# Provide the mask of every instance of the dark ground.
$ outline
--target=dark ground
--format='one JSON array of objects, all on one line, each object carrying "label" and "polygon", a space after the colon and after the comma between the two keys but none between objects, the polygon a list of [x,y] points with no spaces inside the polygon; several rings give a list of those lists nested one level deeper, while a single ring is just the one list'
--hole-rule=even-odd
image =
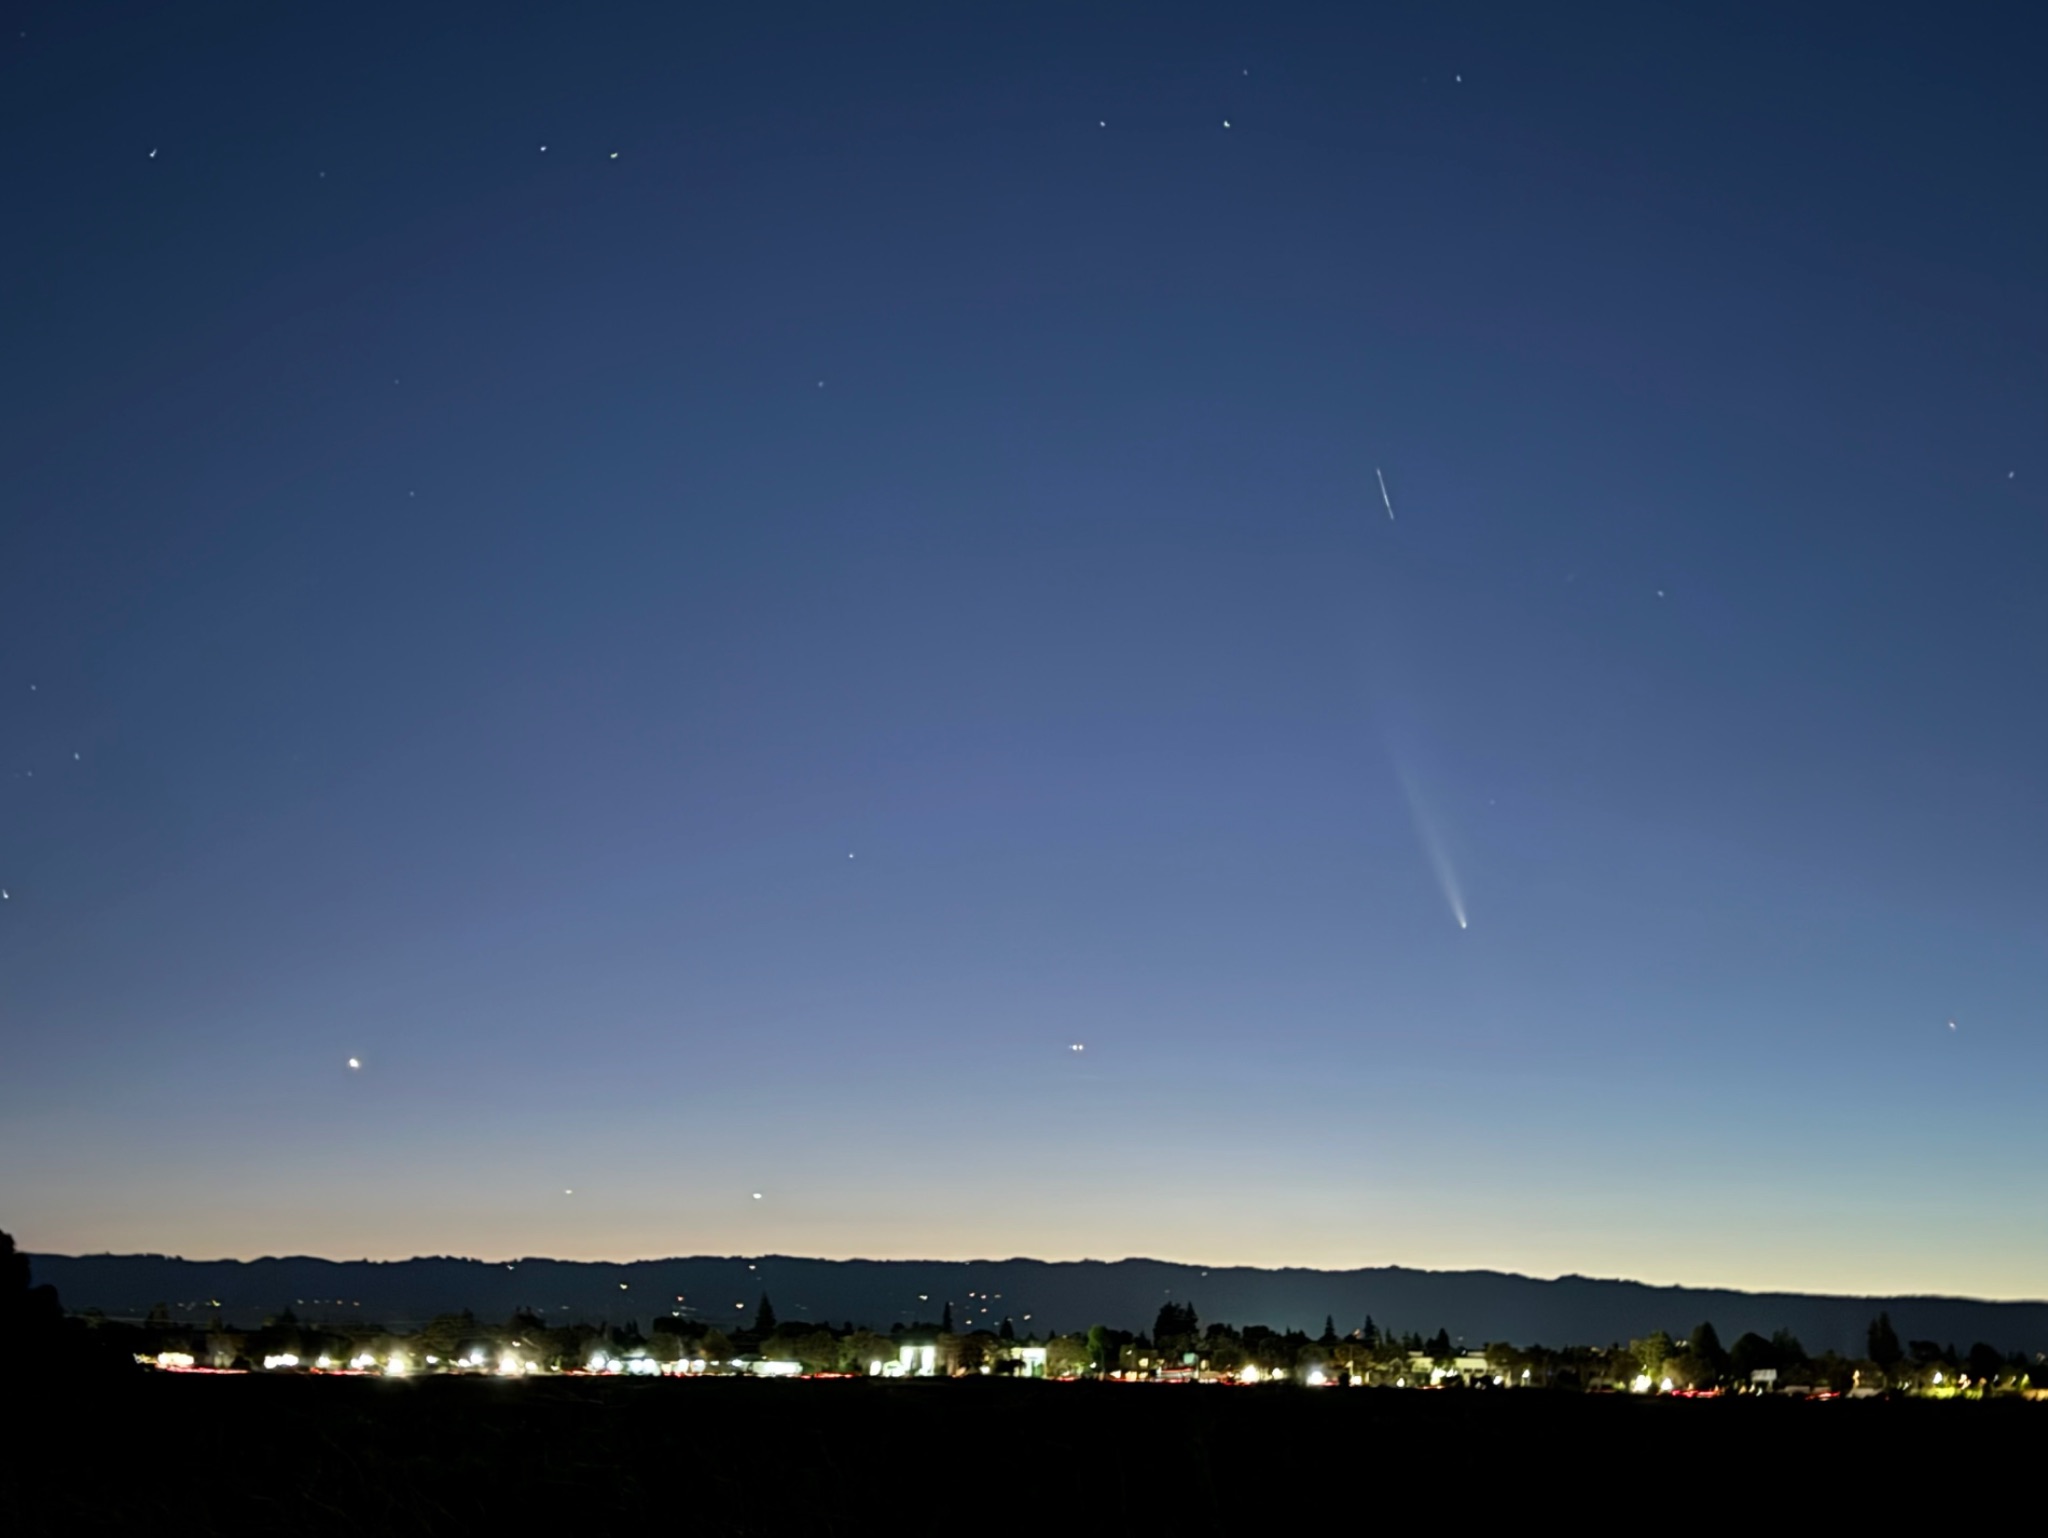
[{"label": "dark ground", "polygon": [[29,1414],[0,1453],[0,1533],[215,1532],[454,1534],[486,1531],[784,1533],[1015,1529],[1027,1526],[1211,1532],[1250,1527],[1361,1526],[1432,1513],[1457,1525],[1487,1511],[1521,1526],[1549,1515],[1574,1530],[1720,1510],[1854,1518],[1882,1490],[2010,1491],[2030,1483],[2048,1445],[2048,1404],[1944,1402],[1646,1401],[1614,1396],[1068,1384],[432,1379],[152,1376],[95,1393],[12,1390]]}]

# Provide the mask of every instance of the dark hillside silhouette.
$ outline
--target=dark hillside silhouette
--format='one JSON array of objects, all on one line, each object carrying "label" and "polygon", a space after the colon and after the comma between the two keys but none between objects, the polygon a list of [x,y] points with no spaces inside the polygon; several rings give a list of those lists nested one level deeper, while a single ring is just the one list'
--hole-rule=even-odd
[{"label": "dark hillside silhouette", "polygon": [[102,1255],[33,1257],[38,1275],[60,1287],[70,1306],[138,1320],[163,1300],[177,1319],[266,1318],[287,1307],[309,1320],[374,1320],[402,1329],[466,1309],[492,1319],[526,1309],[553,1324],[676,1315],[724,1327],[755,1315],[771,1293],[776,1317],[791,1324],[851,1319],[882,1331],[948,1316],[963,1331],[995,1329],[1009,1316],[1020,1334],[1085,1331],[1097,1323],[1132,1333],[1154,1328],[1163,1302],[1198,1306],[1201,1318],[1319,1334],[1328,1321],[1376,1320],[1376,1330],[1429,1337],[1444,1329],[1452,1341],[1603,1344],[1664,1333],[1683,1340],[1703,1318],[1714,1320],[1723,1340],[1788,1331],[1812,1350],[1861,1356],[1872,1319],[1883,1312],[1899,1339],[1990,1341],[2002,1350],[2048,1351],[2048,1304],[1927,1297],[1853,1297],[1673,1287],[1579,1277],[1544,1280],[1486,1271],[1437,1272],[1391,1267],[1338,1271],[1191,1266],[1138,1258],[1114,1262],[829,1260],[776,1256],[693,1257],[621,1263],[433,1258],[378,1262],[289,1257],[240,1262]]}]

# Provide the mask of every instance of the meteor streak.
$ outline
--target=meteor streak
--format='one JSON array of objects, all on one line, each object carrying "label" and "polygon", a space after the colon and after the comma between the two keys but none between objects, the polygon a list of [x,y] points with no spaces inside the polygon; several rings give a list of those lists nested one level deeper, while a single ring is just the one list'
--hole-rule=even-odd
[{"label": "meteor streak", "polygon": [[1387,490],[1382,471],[1377,466],[1375,471],[1384,504],[1391,522],[1395,517]]}]

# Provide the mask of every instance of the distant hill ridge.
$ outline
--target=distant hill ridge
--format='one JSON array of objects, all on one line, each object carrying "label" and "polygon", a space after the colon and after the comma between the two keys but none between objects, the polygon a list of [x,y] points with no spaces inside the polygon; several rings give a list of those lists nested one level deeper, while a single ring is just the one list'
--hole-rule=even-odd
[{"label": "distant hill ridge", "polygon": [[306,1320],[355,1319],[401,1329],[464,1308],[485,1319],[530,1309],[552,1321],[640,1321],[674,1313],[718,1323],[750,1324],[765,1293],[782,1319],[876,1326],[938,1320],[948,1304],[961,1331],[1014,1319],[1018,1334],[1078,1331],[1099,1323],[1130,1330],[1147,1329],[1164,1301],[1192,1303],[1201,1319],[1319,1332],[1328,1316],[1346,1333],[1371,1316],[1383,1329],[1530,1345],[1607,1344],[1663,1330],[1679,1337],[1707,1319],[1725,1340],[1789,1328],[1809,1350],[1861,1354],[1867,1324],[1882,1309],[1902,1338],[2034,1352],[2048,1350],[2048,1301],[2004,1302],[1932,1296],[1861,1297],[1668,1286],[1571,1276],[1545,1280],[1508,1273],[1376,1267],[1339,1271],[1186,1265],[1152,1260],[835,1260],[782,1256],[700,1256],[611,1263],[528,1258],[512,1261],[426,1257],[384,1262],[295,1257],[202,1261],[155,1255],[33,1255],[35,1279],[56,1285],[67,1309],[136,1319],[161,1302],[180,1318],[254,1323],[287,1307]]}]

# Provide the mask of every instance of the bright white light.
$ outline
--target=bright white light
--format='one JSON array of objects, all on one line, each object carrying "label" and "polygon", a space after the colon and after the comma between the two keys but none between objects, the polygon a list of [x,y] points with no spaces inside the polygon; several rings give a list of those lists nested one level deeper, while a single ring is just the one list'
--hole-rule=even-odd
[{"label": "bright white light", "polygon": [[285,1353],[264,1356],[262,1365],[266,1371],[294,1368],[300,1364],[296,1355]]},{"label": "bright white light", "polygon": [[352,1070],[359,1070],[361,1065],[359,1059],[351,1056],[347,1061],[347,1066]]},{"label": "bright white light", "polygon": [[157,1367],[165,1369],[187,1369],[193,1367],[195,1359],[192,1354],[180,1352],[165,1352],[158,1354],[156,1361]]},{"label": "bright white light", "polygon": [[1674,1384],[1672,1378],[1666,1377],[1661,1380],[1660,1386],[1660,1390],[1667,1393],[1672,1391]]},{"label": "bright white light", "polygon": [[1631,1390],[1636,1393],[1645,1393],[1652,1387],[1652,1380],[1645,1374],[1641,1374],[1631,1381]]},{"label": "bright white light", "polygon": [[331,1358],[323,1354],[316,1359],[315,1366],[318,1370],[330,1370],[333,1364]]},{"label": "bright white light", "polygon": [[1245,1384],[1255,1384],[1259,1382],[1261,1376],[1258,1368],[1254,1365],[1246,1365],[1239,1374],[1240,1381]]},{"label": "bright white light", "polygon": [[374,1369],[376,1365],[376,1360],[372,1354],[364,1352],[351,1359],[348,1364],[352,1370],[363,1371]]},{"label": "bright white light", "polygon": [[1310,1386],[1323,1386],[1328,1381],[1325,1374],[1321,1368],[1310,1368],[1305,1381]]}]

